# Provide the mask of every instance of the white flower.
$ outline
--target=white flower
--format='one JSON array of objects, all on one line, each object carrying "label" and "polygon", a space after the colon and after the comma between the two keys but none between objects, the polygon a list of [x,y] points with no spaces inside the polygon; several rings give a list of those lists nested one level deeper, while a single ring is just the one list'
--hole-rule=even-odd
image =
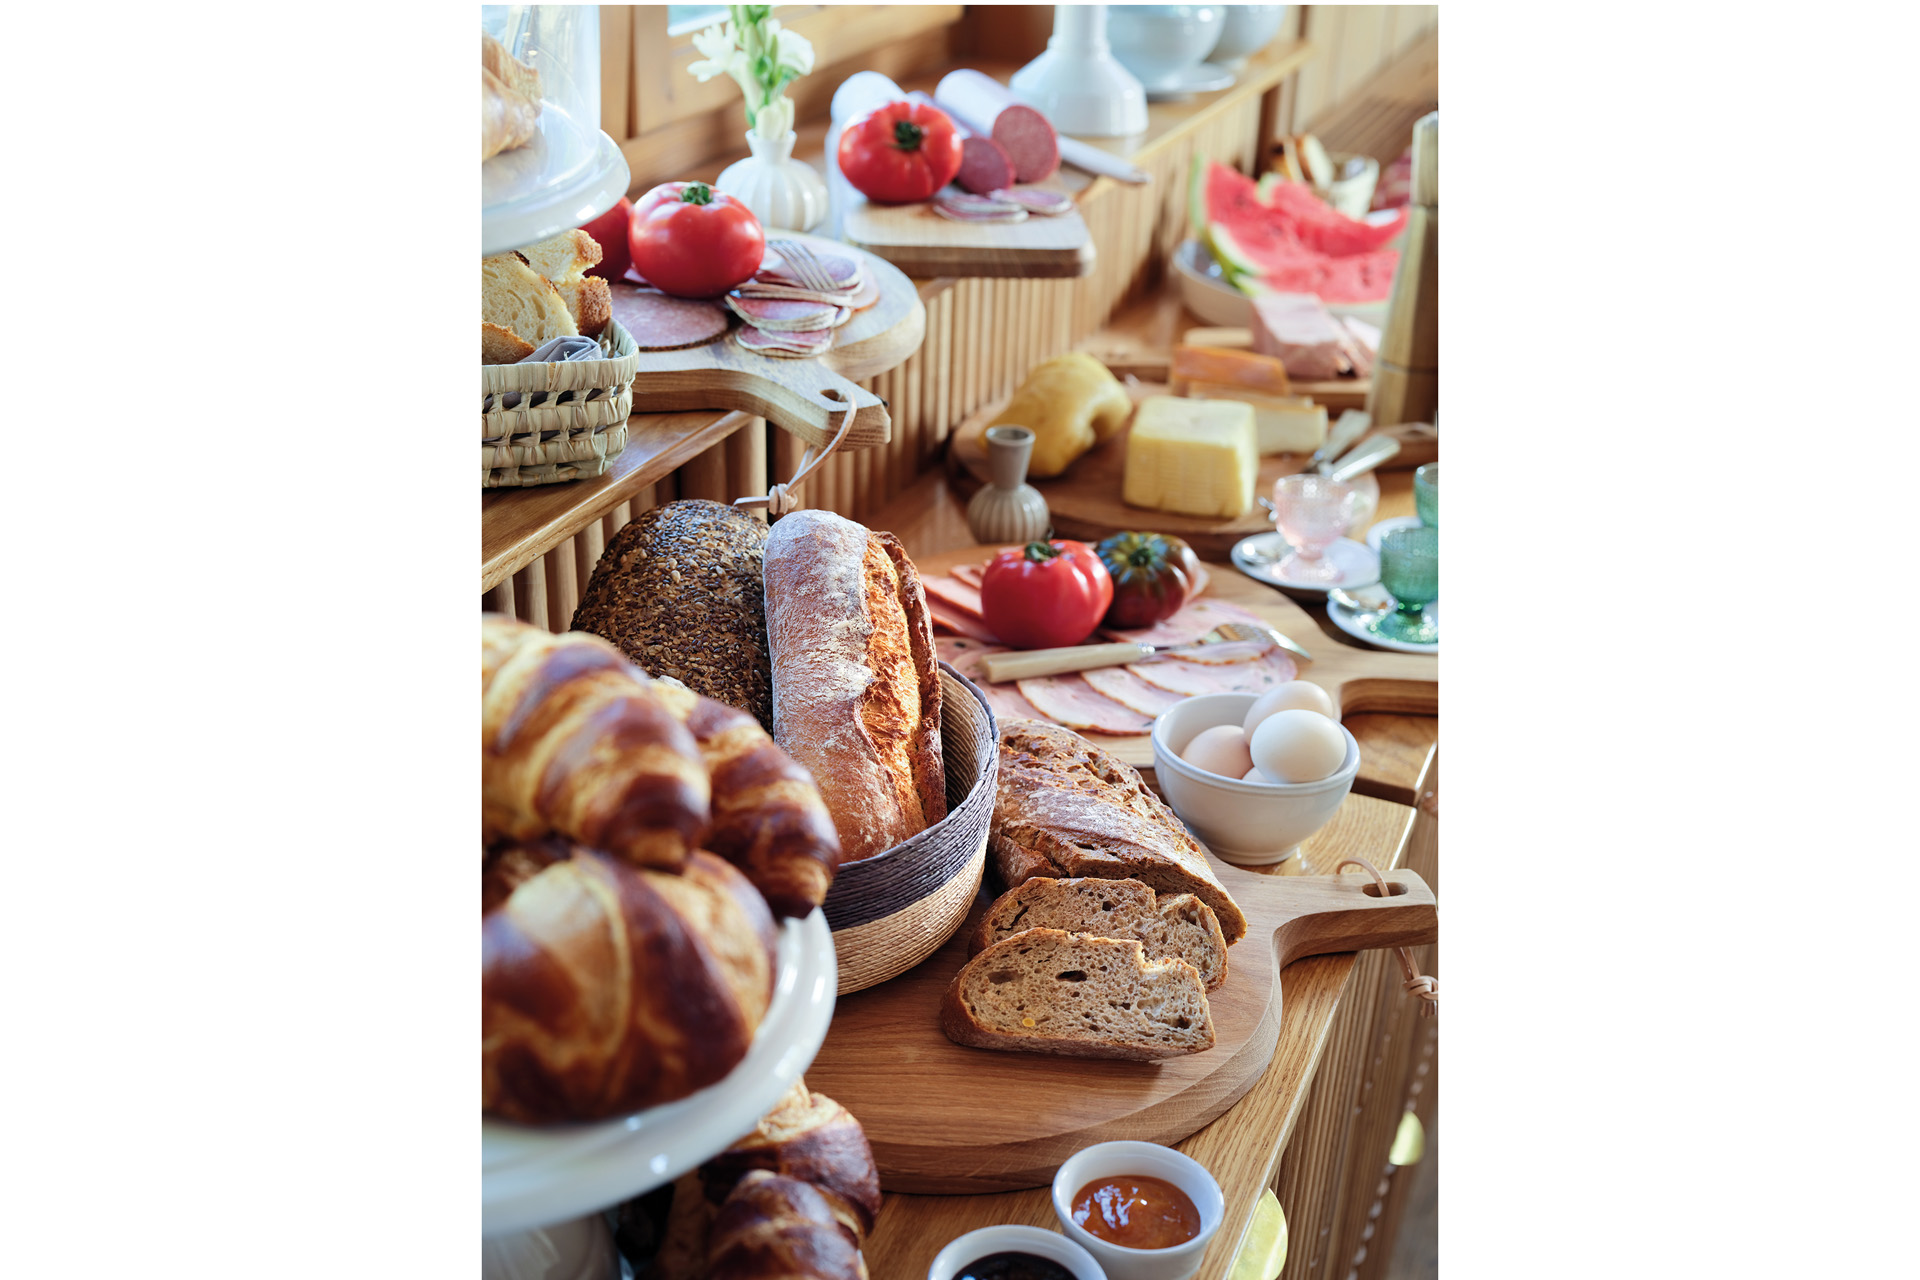
[{"label": "white flower", "polygon": [[[812,46],[803,36],[790,30],[780,30],[776,40],[776,66],[782,70],[790,70],[793,77],[808,75],[813,70],[815,54]],[[778,27],[777,20],[770,22],[770,26]]]},{"label": "white flower", "polygon": [[781,96],[773,99],[760,109],[754,125],[755,131],[760,136],[777,141],[793,129],[794,105],[791,99]]}]

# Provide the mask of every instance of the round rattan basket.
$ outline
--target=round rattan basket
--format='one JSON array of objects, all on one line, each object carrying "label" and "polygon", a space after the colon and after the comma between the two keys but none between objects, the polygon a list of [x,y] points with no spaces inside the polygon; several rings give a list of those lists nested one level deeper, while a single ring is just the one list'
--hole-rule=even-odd
[{"label": "round rattan basket", "polygon": [[942,737],[948,809],[946,818],[889,850],[839,868],[824,905],[838,958],[839,995],[858,991],[896,977],[931,956],[962,926],[982,879],[997,784],[998,743],[997,722],[984,697],[974,685],[942,661]]},{"label": "round rattan basket", "polygon": [[617,321],[610,321],[599,340],[605,359],[483,366],[482,488],[519,487],[562,482],[604,474],[627,443],[627,422],[632,406],[631,384],[639,363],[636,342]]}]

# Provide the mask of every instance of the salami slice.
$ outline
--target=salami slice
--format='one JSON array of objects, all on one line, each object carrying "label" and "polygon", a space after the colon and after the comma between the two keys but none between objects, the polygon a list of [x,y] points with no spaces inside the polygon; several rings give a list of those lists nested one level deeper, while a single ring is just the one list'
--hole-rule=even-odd
[{"label": "salami slice", "polygon": [[1120,736],[1137,736],[1150,732],[1152,720],[1098,692],[1079,674],[1024,679],[1017,681],[1020,693],[1049,720],[1068,728]]},{"label": "salami slice", "polygon": [[802,300],[730,296],[726,300],[728,307],[751,325],[770,333],[831,328],[837,309],[834,305]]},{"label": "salami slice", "polygon": [[956,181],[964,190],[980,195],[986,195],[1010,186],[1014,180],[1014,167],[1004,148],[990,138],[971,134],[962,141],[962,159]]},{"label": "salami slice", "polygon": [[990,197],[1003,202],[1016,204],[1032,213],[1044,216],[1055,216],[1064,214],[1074,209],[1074,200],[1065,194],[1041,188],[1023,187],[1006,187],[989,191]]},{"label": "salami slice", "polygon": [[820,354],[831,346],[834,332],[830,329],[810,331],[768,333],[750,325],[740,327],[734,338],[743,348],[776,356],[803,358]]},{"label": "salami slice", "polygon": [[1005,651],[1005,646],[984,643],[970,638],[947,636],[935,636],[935,644],[938,655],[979,688],[999,719],[1047,720],[1012,684],[996,685],[986,681],[979,668],[981,660],[989,654]]},{"label": "salami slice", "polygon": [[1151,627],[1127,630],[1108,629],[1102,633],[1112,640],[1136,642],[1157,646],[1169,646],[1195,643],[1220,625],[1231,622],[1266,626],[1265,621],[1249,611],[1226,601],[1202,598],[1191,601],[1174,614]]},{"label": "salami slice", "polygon": [[871,306],[879,300],[880,292],[877,283],[870,279],[865,279],[856,289],[850,301],[845,304],[856,311],[863,310]]},{"label": "salami slice", "polygon": [[992,208],[962,204],[947,196],[938,196],[933,203],[934,211],[940,216],[956,221],[968,223],[1016,223],[1026,220],[1029,215],[1023,208],[995,203]]},{"label": "salami slice", "polygon": [[826,292],[785,285],[770,285],[750,280],[736,289],[734,295],[747,298],[764,298],[808,302],[824,306],[851,305],[852,300],[857,296],[855,292]]},{"label": "salami slice", "polygon": [[670,350],[702,346],[724,335],[730,324],[727,308],[712,302],[677,298],[656,291],[619,283],[611,286],[611,314],[633,337],[640,350]]},{"label": "salami slice", "polygon": [[1297,670],[1293,660],[1275,647],[1255,661],[1206,666],[1179,658],[1163,658],[1127,665],[1126,669],[1151,685],[1170,692],[1186,695],[1222,693],[1259,693],[1294,678]]},{"label": "salami slice", "polygon": [[934,97],[940,107],[975,133],[987,134],[1006,151],[1014,166],[1017,182],[1036,182],[1052,175],[1059,167],[1059,138],[1045,116],[1035,109],[1017,101],[1009,89],[977,70],[962,69],[951,72],[937,84]]},{"label": "salami slice", "polygon": [[1155,717],[1184,699],[1185,695],[1174,693],[1147,683],[1123,667],[1106,667],[1080,673],[1090,686],[1103,695],[1140,714]]}]

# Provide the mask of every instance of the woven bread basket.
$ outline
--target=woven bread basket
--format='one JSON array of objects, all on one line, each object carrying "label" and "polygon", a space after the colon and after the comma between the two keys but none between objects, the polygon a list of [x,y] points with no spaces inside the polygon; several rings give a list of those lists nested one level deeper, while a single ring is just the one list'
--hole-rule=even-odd
[{"label": "woven bread basket", "polygon": [[[631,383],[638,367],[638,349],[631,335],[613,319],[599,338],[606,359],[483,365],[483,416],[482,449],[483,488],[547,484],[602,475],[625,446],[632,405]],[[507,408],[509,394],[518,398]]]},{"label": "woven bread basket", "polygon": [[933,955],[963,925],[982,880],[997,786],[998,724],[982,693],[970,682],[942,661],[942,737],[948,809],[946,818],[886,851],[839,868],[823,907],[838,957],[839,994],[844,995],[892,979]]}]

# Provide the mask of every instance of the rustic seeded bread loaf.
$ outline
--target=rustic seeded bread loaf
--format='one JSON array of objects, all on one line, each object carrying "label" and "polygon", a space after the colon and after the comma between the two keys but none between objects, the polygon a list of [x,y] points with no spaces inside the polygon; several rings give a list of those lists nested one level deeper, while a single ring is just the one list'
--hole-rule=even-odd
[{"label": "rustic seeded bread loaf", "polygon": [[992,904],[969,939],[969,955],[1026,930],[1041,927],[1142,942],[1149,960],[1179,958],[1194,966],[1207,990],[1216,990],[1226,979],[1229,949],[1212,909],[1189,893],[1157,897],[1153,890],[1136,880],[1083,877],[1060,879],[1037,876],[1006,892]]},{"label": "rustic seeded bread loaf", "polygon": [[604,636],[651,676],[675,678],[697,693],[750,713],[770,732],[773,725],[771,664],[768,654],[761,568],[768,528],[761,520],[735,507],[705,500],[682,500],[636,515],[608,544],[584,588],[570,628]]},{"label": "rustic seeded bread loaf", "polygon": [[926,598],[917,573],[896,539],[825,511],[799,510],[780,518],[767,537],[763,567],[769,652],[772,661],[775,740],[811,772],[836,823],[846,863],[881,853],[943,818],[946,813],[939,674]]},{"label": "rustic seeded bread loaf", "polygon": [[1208,866],[1204,851],[1171,809],[1150,791],[1132,768],[1067,728],[1030,720],[1005,720],[1001,724],[998,788],[989,849],[997,875],[1008,889],[1035,877],[1092,877],[1136,880],[1162,894],[1190,893],[1210,907],[1228,944],[1239,941],[1248,930],[1244,915]]},{"label": "rustic seeded bread loaf", "polygon": [[955,1043],[981,1048],[1042,1052],[1076,1057],[1154,1060],[1210,1049],[1216,1040],[1200,975],[1182,959],[1148,960],[1140,941],[1105,938],[1038,927],[997,942],[970,960],[957,975],[943,999],[942,1030]]},{"label": "rustic seeded bread loaf", "polygon": [[[576,335],[581,332],[559,291],[515,252],[482,259],[483,363],[511,363],[555,337]],[[512,355],[524,347],[520,355]]]}]

